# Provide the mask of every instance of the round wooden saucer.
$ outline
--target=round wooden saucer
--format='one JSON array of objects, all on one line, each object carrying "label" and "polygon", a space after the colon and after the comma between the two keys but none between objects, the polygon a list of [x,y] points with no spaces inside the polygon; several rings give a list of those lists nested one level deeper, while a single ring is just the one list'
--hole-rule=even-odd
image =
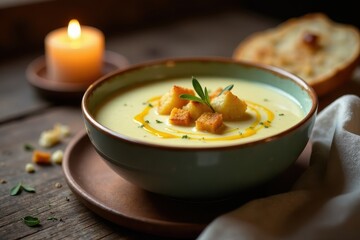
[{"label": "round wooden saucer", "polygon": [[[31,62],[28,66],[26,70],[26,74],[28,82],[43,96],[51,100],[58,101],[72,101],[75,99],[80,99],[85,91],[89,87],[89,83],[84,83],[52,81],[47,78],[47,72],[45,60],[45,56],[40,56]],[[128,60],[123,56],[114,52],[106,51],[104,55],[103,64],[102,75],[105,75],[115,70],[123,68],[129,65]]]},{"label": "round wooden saucer", "polygon": [[[101,158],[94,149],[84,130],[75,136],[66,148],[63,163],[63,168],[66,180],[70,188],[79,199],[91,210],[102,217],[118,225],[148,234],[166,237],[183,238],[196,238],[207,225],[217,217],[238,207],[250,200],[276,193],[278,191],[284,191],[284,188],[280,188],[279,182],[284,183],[292,183],[296,175],[293,170],[287,172],[287,176],[283,174],[282,178],[286,177],[287,181],[281,179],[266,185],[241,194],[228,199],[196,201],[177,199],[159,195],[143,190],[128,182],[115,173]],[[302,158],[308,158],[307,152]],[[124,153],[124,158],[126,158],[126,153]]]}]

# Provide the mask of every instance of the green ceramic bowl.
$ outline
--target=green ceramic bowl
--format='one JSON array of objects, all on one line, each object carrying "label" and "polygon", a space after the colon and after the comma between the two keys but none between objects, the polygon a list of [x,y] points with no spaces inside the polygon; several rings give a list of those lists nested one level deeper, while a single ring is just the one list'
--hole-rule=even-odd
[{"label": "green ceramic bowl", "polygon": [[[304,149],[307,143],[314,124],[318,104],[315,92],[301,79],[283,70],[273,67],[242,62],[221,58],[190,58],[186,59],[173,59],[156,61],[132,66],[126,69],[117,71],[101,78],[89,87],[83,97],[82,104],[83,115],[87,133],[94,147],[108,165],[123,178],[139,187],[152,192],[172,197],[190,199],[209,199],[229,197],[268,181],[286,170],[299,156]],[[230,77],[265,83],[285,92],[299,104],[304,112],[304,117],[297,124],[275,135],[254,141],[228,146],[212,147],[160,146],[155,143],[143,142],[113,131],[97,122],[94,117],[94,112],[105,100],[108,96],[130,85],[150,81],[189,76],[206,77]]]}]

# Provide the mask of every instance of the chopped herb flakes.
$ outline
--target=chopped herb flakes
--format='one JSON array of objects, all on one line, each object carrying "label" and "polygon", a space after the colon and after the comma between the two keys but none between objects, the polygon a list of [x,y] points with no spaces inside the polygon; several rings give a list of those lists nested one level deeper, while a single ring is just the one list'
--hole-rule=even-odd
[{"label": "chopped herb flakes", "polygon": [[271,123],[272,122],[268,120],[265,122],[260,122],[259,124],[264,126],[265,128],[269,128]]},{"label": "chopped herb flakes", "polygon": [[280,116],[284,116],[286,114],[282,113],[277,114]]},{"label": "chopped herb flakes", "polygon": [[187,135],[183,135],[182,138],[183,139],[189,139],[191,138]]},{"label": "chopped herb flakes", "polygon": [[156,120],[156,123],[164,123],[162,121],[158,120]]}]

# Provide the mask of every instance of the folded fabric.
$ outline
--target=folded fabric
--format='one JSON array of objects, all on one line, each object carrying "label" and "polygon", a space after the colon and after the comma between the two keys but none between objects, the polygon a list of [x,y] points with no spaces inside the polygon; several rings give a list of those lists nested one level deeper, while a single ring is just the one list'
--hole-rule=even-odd
[{"label": "folded fabric", "polygon": [[312,150],[309,167],[294,185],[291,191],[251,201],[235,210],[216,218],[200,235],[197,240],[222,240],[243,239],[248,240],[259,239],[263,240],[272,239],[304,239],[309,240],[328,239],[360,239],[360,97],[353,95],[345,95],[332,103],[319,113],[311,136]]}]

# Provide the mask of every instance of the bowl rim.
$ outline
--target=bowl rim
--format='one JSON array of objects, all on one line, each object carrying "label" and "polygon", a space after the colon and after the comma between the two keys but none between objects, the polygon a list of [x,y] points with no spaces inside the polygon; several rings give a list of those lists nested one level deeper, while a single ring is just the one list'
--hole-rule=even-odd
[{"label": "bowl rim", "polygon": [[[219,57],[180,57],[176,58],[167,58],[142,62],[143,63],[134,64],[125,68],[116,70],[101,77],[87,88],[81,100],[81,107],[84,119],[96,129],[106,135],[125,142],[129,144],[134,144],[144,147],[169,150],[194,151],[215,151],[225,149],[245,148],[247,147],[264,143],[272,142],[285,136],[300,128],[314,117],[316,116],[318,108],[318,97],[313,88],[305,81],[301,78],[285,70],[275,66],[232,59],[233,58]],[[170,63],[168,62],[176,63],[197,62],[229,64],[236,64],[248,67],[253,67],[261,69],[284,78],[289,78],[302,89],[306,91],[311,100],[311,109],[298,123],[283,131],[268,137],[244,143],[234,144],[227,146],[201,146],[197,147],[177,146],[173,145],[169,146],[152,143],[135,139],[112,130],[102,125],[95,120],[88,110],[88,106],[89,98],[94,90],[106,82],[106,80],[120,74],[136,71],[136,70],[157,65],[165,65]]]}]

